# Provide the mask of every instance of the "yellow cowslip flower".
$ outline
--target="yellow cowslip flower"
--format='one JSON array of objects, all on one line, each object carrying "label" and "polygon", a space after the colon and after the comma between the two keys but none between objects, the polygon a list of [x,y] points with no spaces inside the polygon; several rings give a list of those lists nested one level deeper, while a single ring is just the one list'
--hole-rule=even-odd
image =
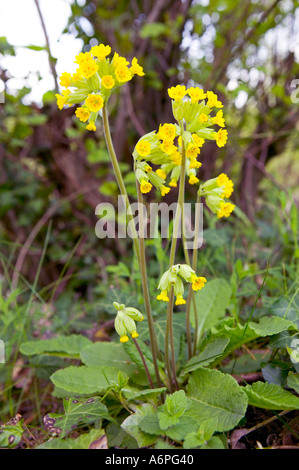
[{"label": "yellow cowslip flower", "polygon": [[148,155],[149,155],[151,148],[151,143],[146,140],[141,140],[136,144],[135,148],[137,152],[139,155],[144,157]]},{"label": "yellow cowslip flower", "polygon": [[72,82],[76,82],[81,80],[82,78],[82,76],[78,71],[76,72],[72,75]]},{"label": "yellow cowslip flower", "polygon": [[192,172],[189,177],[189,184],[193,185],[199,182],[199,180]]},{"label": "yellow cowslip flower", "polygon": [[143,194],[145,194],[151,191],[152,187],[152,184],[144,179],[143,178],[140,182],[140,189]]},{"label": "yellow cowslip flower", "polygon": [[55,94],[55,96],[57,100],[57,105],[60,110],[62,110],[64,106],[67,102],[67,100],[63,96],[59,94]]},{"label": "yellow cowslip flower", "polygon": [[174,145],[172,141],[164,141],[160,146],[161,150],[167,154],[167,155],[171,155],[175,153],[177,151],[177,147]]},{"label": "yellow cowslip flower", "polygon": [[129,339],[127,335],[122,335],[120,338],[120,342],[124,343],[128,341],[129,341]]},{"label": "yellow cowslip flower", "polygon": [[170,192],[171,188],[167,187],[163,185],[160,187],[161,195],[164,196]]},{"label": "yellow cowslip flower", "polygon": [[115,67],[117,67],[119,65],[125,65],[125,66],[129,65],[129,63],[125,57],[119,56],[119,54],[115,52],[113,58],[112,62]]},{"label": "yellow cowslip flower", "polygon": [[218,146],[218,147],[222,147],[226,144],[227,140],[228,133],[226,129],[220,129],[215,135],[215,139]]},{"label": "yellow cowslip flower", "polygon": [[221,110],[219,110],[214,118],[211,119],[212,124],[216,124],[221,127],[224,127],[225,125],[225,119],[223,117],[223,111]]},{"label": "yellow cowslip flower", "polygon": [[133,331],[131,335],[131,336],[133,339],[139,337],[139,333],[138,335],[137,331]]},{"label": "yellow cowslip flower", "polygon": [[72,75],[69,73],[65,72],[64,71],[60,77],[60,85],[64,87],[69,87],[71,84],[73,80],[72,79]]},{"label": "yellow cowslip flower", "polygon": [[107,89],[112,89],[114,87],[115,83],[115,81],[112,75],[106,75],[102,77],[102,85]]},{"label": "yellow cowslip flower", "polygon": [[176,100],[174,101],[179,101],[183,99],[183,98],[186,94],[186,87],[181,85],[177,85],[176,87],[172,87],[168,89],[168,94],[170,98]]},{"label": "yellow cowslip flower", "polygon": [[144,76],[145,74],[142,67],[138,64],[138,61],[136,57],[135,56],[132,60],[132,64],[130,68],[130,72],[135,75],[135,74],[139,76]]},{"label": "yellow cowslip flower", "polygon": [[100,61],[105,59],[111,52],[111,48],[109,45],[105,46],[104,44],[100,44],[96,46],[93,46],[90,51],[93,56],[98,58]]},{"label": "yellow cowslip flower", "polygon": [[176,298],[175,305],[181,305],[186,304],[186,302],[182,295],[183,294],[178,294]]},{"label": "yellow cowslip flower", "polygon": [[166,172],[164,171],[166,170],[161,169],[157,169],[156,172],[158,176],[165,180],[167,176]]},{"label": "yellow cowslip flower", "polygon": [[127,65],[121,64],[120,64],[116,67],[115,71],[115,75],[118,81],[118,82],[123,83],[127,82],[132,79],[132,75]]},{"label": "yellow cowslip flower", "polygon": [[83,77],[88,78],[92,77],[96,73],[98,69],[98,65],[96,63],[93,59],[91,59],[80,63],[79,69],[78,67],[77,72],[77,73],[82,74]]},{"label": "yellow cowslip flower", "polygon": [[167,302],[169,302],[169,299],[167,295],[167,291],[166,290],[162,290],[160,294],[157,296],[157,300],[161,300]]},{"label": "yellow cowslip flower", "polygon": [[228,178],[226,174],[222,173],[217,178],[217,183],[219,187],[224,187],[224,191],[221,197],[224,198],[229,198],[231,195],[232,194],[234,185],[232,181]]},{"label": "yellow cowslip flower", "polygon": [[85,101],[85,104],[91,112],[97,112],[101,109],[103,108],[104,102],[103,98],[101,95],[95,94],[89,94]]},{"label": "yellow cowslip flower", "polygon": [[70,94],[70,90],[66,89],[67,90],[62,90],[62,94],[55,94],[55,96],[57,99],[57,105],[60,110],[62,110],[64,105],[66,105],[68,102],[68,97]]},{"label": "yellow cowslip flower", "polygon": [[148,173],[150,173],[152,171],[152,167],[150,165],[146,165],[145,167],[145,171]]},{"label": "yellow cowslip flower", "polygon": [[95,121],[94,123],[94,121],[90,121],[88,125],[86,127],[87,130],[92,131],[96,131]]},{"label": "yellow cowslip flower", "polygon": [[75,63],[79,64],[79,66],[84,63],[92,60],[92,56],[90,52],[82,53],[81,51],[75,58]]},{"label": "yellow cowslip flower", "polygon": [[177,187],[177,180],[174,178],[173,177],[169,183],[169,186],[173,187]]},{"label": "yellow cowslip flower", "polygon": [[197,161],[195,157],[194,159],[190,159],[190,163],[189,168],[192,169],[197,169],[201,167],[202,165],[202,163]]},{"label": "yellow cowslip flower", "polygon": [[192,136],[193,141],[196,147],[202,147],[205,142],[205,140],[197,135],[198,134],[193,133]]},{"label": "yellow cowslip flower", "polygon": [[182,161],[182,157],[179,151],[177,151],[172,154],[171,154],[170,158],[171,156],[171,162],[176,165],[181,165]]},{"label": "yellow cowslip flower", "polygon": [[166,123],[161,126],[160,124],[158,135],[159,138],[164,141],[169,141],[173,142],[174,139],[176,135],[176,129],[174,124],[168,123]]},{"label": "yellow cowslip flower", "polygon": [[208,116],[206,115],[207,114],[201,113],[199,117],[199,121],[202,123],[206,123],[208,120]]},{"label": "yellow cowslip flower", "polygon": [[85,122],[89,119],[90,115],[90,111],[85,107],[78,107],[75,112],[76,116],[81,120],[79,121]]},{"label": "yellow cowslip flower", "polygon": [[197,103],[197,102],[206,98],[206,95],[203,90],[197,87],[190,87],[187,91],[187,92],[191,99],[191,103]]},{"label": "yellow cowslip flower", "polygon": [[223,104],[218,100],[218,96],[214,93],[211,91],[207,91],[207,99],[208,97],[207,106],[209,106],[211,108],[215,107],[218,108],[222,108],[223,106]]},{"label": "yellow cowslip flower", "polygon": [[201,277],[197,276],[194,274],[191,275],[192,288],[194,291],[198,291],[198,290],[202,289],[207,281],[205,277]]},{"label": "yellow cowslip flower", "polygon": [[228,202],[221,202],[220,205],[219,209],[217,212],[217,217],[220,218],[225,217],[229,217],[235,207],[235,205]]},{"label": "yellow cowslip flower", "polygon": [[190,142],[187,146],[186,153],[186,157],[189,159],[196,159],[197,155],[200,153],[198,147],[191,143]]}]

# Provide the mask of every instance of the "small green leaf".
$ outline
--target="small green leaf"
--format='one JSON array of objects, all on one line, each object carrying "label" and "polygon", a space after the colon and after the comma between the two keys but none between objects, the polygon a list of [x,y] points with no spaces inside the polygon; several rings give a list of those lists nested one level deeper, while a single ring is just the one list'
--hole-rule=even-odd
[{"label": "small green leaf", "polygon": [[92,397],[83,400],[76,398],[71,399],[66,397],[63,401],[64,409],[64,414],[60,415],[50,413],[44,417],[44,424],[47,430],[51,433],[55,430],[59,437],[63,438],[70,432],[80,424],[89,424],[101,419],[113,420],[110,416],[106,406],[101,401],[99,397]]},{"label": "small green leaf", "polygon": [[158,437],[144,432],[140,429],[139,425],[146,415],[156,414],[156,410],[149,404],[145,404],[136,408],[136,412],[125,419],[121,426],[123,430],[136,439],[137,443],[138,443],[139,447],[143,447],[151,445],[155,443]]},{"label": "small green leaf", "polygon": [[31,341],[25,342],[20,345],[20,352],[25,355],[29,355],[29,356],[38,354],[51,355],[63,357],[73,357],[78,358],[81,350],[88,345],[93,343],[87,338],[81,335],[77,335],[73,334],[75,335],[65,336],[62,335],[56,338],[41,340]]},{"label": "small green leaf", "polygon": [[180,390],[180,391],[175,392],[172,394],[167,396],[164,406],[165,411],[170,415],[178,417],[182,416],[186,408],[187,403],[187,399],[184,390]]},{"label": "small green leaf", "polygon": [[0,426],[0,448],[13,448],[18,445],[20,441],[24,431],[22,425],[23,420],[19,420],[17,417],[11,420],[7,423]]},{"label": "small green leaf", "polygon": [[279,385],[260,382],[257,382],[251,385],[247,385],[244,389],[248,397],[249,403],[251,405],[260,408],[272,410],[295,410],[299,409],[299,398],[293,395],[292,393],[285,390],[281,387]]},{"label": "small green leaf", "polygon": [[109,389],[113,383],[117,383],[119,370],[113,367],[79,366],[81,367],[71,366],[55,372],[51,377],[51,380],[56,387],[71,393],[81,395],[91,395]]}]

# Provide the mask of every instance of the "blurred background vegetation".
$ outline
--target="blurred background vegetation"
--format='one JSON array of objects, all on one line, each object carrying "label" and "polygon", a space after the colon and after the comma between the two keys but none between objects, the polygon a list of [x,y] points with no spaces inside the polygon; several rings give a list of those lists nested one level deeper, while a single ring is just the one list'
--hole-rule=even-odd
[{"label": "blurred background vegetation", "polygon": [[[287,0],[209,0],[117,0],[86,0],[85,4],[74,1],[66,30],[83,39],[85,51],[97,43],[109,44],[116,51],[130,60],[136,56],[146,72],[145,77],[135,79],[112,96],[110,103],[111,126],[116,150],[133,201],[136,194],[132,170],[132,149],[141,135],[159,127],[159,123],[172,122],[171,105],[166,89],[177,84],[194,85],[215,91],[223,102],[229,140],[224,148],[202,149],[201,179],[212,178],[224,170],[236,184],[233,199],[239,210],[225,223],[205,214],[205,244],[199,261],[208,277],[231,277],[235,302],[231,309],[246,312],[260,288],[269,259],[273,268],[267,279],[264,306],[272,304],[274,298],[288,294],[295,275],[294,263],[298,256],[297,206],[299,199],[299,91],[296,96],[293,80],[299,79],[299,2]],[[70,324],[75,331],[89,330],[109,308],[101,307],[100,301],[107,296],[110,305],[112,283],[132,293],[136,287],[128,282],[131,273],[130,240],[99,240],[95,235],[95,206],[104,201],[117,202],[118,191],[109,161],[101,127],[93,134],[87,132],[84,125],[74,118],[74,109],[57,110],[54,88],[43,96],[43,106],[24,104],[23,99],[32,90],[24,88],[13,94],[5,93],[5,103],[0,105],[0,265],[3,289],[14,296],[2,299],[1,338],[12,337],[18,342],[32,336],[48,336],[53,331],[68,332]],[[153,298],[166,244],[148,241],[148,253],[153,257],[148,269],[154,277],[151,292]],[[15,54],[15,48],[3,36],[0,40],[0,57]],[[0,69],[0,77],[5,83],[11,76],[10,70]],[[120,276],[115,282],[113,265],[119,263]],[[51,69],[56,82],[55,58],[50,55]],[[188,186],[188,200],[195,197],[195,188]],[[15,303],[19,295],[28,300],[25,306]],[[173,189],[167,197],[169,202],[177,199]],[[14,350],[13,340],[8,355]],[[30,331],[23,326],[30,323]]]}]

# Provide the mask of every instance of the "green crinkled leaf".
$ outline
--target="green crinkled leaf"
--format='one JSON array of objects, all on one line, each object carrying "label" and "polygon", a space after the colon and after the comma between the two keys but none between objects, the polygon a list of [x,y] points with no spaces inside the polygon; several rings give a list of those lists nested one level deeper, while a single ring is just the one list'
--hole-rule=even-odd
[{"label": "green crinkled leaf", "polygon": [[254,322],[249,322],[245,325],[239,325],[232,327],[225,323],[217,330],[213,332],[213,337],[227,336],[230,340],[230,341],[221,360],[236,349],[240,348],[244,344],[248,343],[260,337],[270,336],[286,330],[289,328],[297,328],[293,322],[277,317],[271,316],[273,317],[263,317],[258,323]]},{"label": "green crinkled leaf", "polygon": [[147,415],[140,421],[139,426],[142,431],[148,434],[157,435],[165,435],[165,431],[161,429],[160,425],[159,424],[159,419],[157,413],[153,413]]},{"label": "green crinkled leaf", "polygon": [[52,355],[64,357],[71,357],[78,358],[81,350],[87,346],[93,344],[90,340],[84,336],[75,334],[68,336],[61,336],[54,338],[42,340],[31,341],[25,342],[20,345],[20,352],[25,355],[35,355],[39,354]]},{"label": "green crinkled leaf", "polygon": [[104,430],[99,430],[93,429],[87,434],[82,435],[76,439],[65,439],[59,438],[51,439],[43,444],[37,447],[37,449],[89,449],[91,445],[94,441],[98,440],[103,437],[105,434]]},{"label": "green crinkled leaf", "polygon": [[271,336],[277,334],[290,328],[297,329],[296,324],[289,320],[275,316],[268,317],[264,316],[258,323],[251,322],[249,323],[251,328],[256,332],[258,336]]},{"label": "green crinkled leaf", "polygon": [[84,400],[75,398],[71,399],[67,398],[63,399],[64,410],[64,414],[49,414],[44,417],[44,424],[47,430],[51,432],[56,431],[60,438],[64,437],[80,424],[89,424],[101,419],[113,420],[110,415],[105,405],[101,401],[99,397],[91,397]]},{"label": "green crinkled leaf", "polygon": [[60,389],[79,395],[91,395],[108,389],[113,382],[117,383],[119,370],[113,367],[79,366],[81,367],[71,366],[57,371],[51,376],[52,383]]},{"label": "green crinkled leaf", "polygon": [[196,356],[192,357],[187,363],[184,368],[184,373],[188,373],[193,371],[204,366],[206,366],[222,355],[223,352],[230,341],[229,337],[221,337],[210,340],[212,341],[208,342],[205,348],[201,353]]},{"label": "green crinkled leaf", "polygon": [[138,373],[138,369],[126,352],[124,348],[123,344],[119,343],[107,342],[98,342],[87,346],[82,351],[81,349],[80,355],[81,359],[85,365],[90,366],[112,366],[123,372],[127,373],[129,376],[133,374]]},{"label": "green crinkled leaf", "polygon": [[248,397],[249,404],[256,407],[265,409],[274,410],[295,410],[299,409],[299,398],[295,396],[290,392],[285,390],[278,385],[274,384],[270,384],[262,382],[256,382],[251,385],[247,385],[244,389]]},{"label": "green crinkled leaf", "polygon": [[180,390],[170,395],[168,395],[163,405],[159,407],[158,411],[158,415],[159,425],[162,430],[165,430],[172,426],[177,424],[179,422],[179,418],[182,416],[186,409],[187,403],[187,398],[184,391]]},{"label": "green crinkled leaf", "polygon": [[290,372],[287,378],[287,383],[288,387],[292,388],[293,389],[299,394],[299,373],[296,373]]},{"label": "green crinkled leaf", "polygon": [[185,394],[184,390],[180,390],[173,393],[174,394],[167,395],[164,406],[164,410],[170,415],[178,417],[182,416],[182,415],[186,409],[187,403],[187,398]]},{"label": "green crinkled leaf", "polygon": [[151,435],[153,434],[148,434],[144,432],[140,429],[139,424],[143,419],[147,415],[151,415],[156,413],[156,411],[150,404],[146,404],[136,408],[136,412],[125,419],[121,426],[124,431],[125,431],[134,438],[135,438],[139,446],[139,447],[143,447],[151,445],[156,442],[157,436]]},{"label": "green crinkled leaf", "polygon": [[[217,323],[220,319],[224,317],[226,309],[229,305],[232,292],[230,284],[223,279],[215,279],[206,283],[205,287],[195,295],[198,320],[198,325],[199,333],[206,329],[210,328]],[[193,328],[194,326],[194,316],[192,316],[191,321]]]},{"label": "green crinkled leaf", "polygon": [[172,426],[165,431],[165,434],[173,440],[177,441],[181,441],[185,439],[188,433],[197,431],[199,426],[198,422],[191,417],[189,416],[183,416],[179,419],[178,423]]},{"label": "green crinkled leaf", "polygon": [[191,406],[186,410],[186,415],[190,416],[199,422],[203,427],[207,426],[207,429],[220,432],[227,431],[234,428],[245,414],[247,408],[248,400],[244,390],[240,387],[232,376],[222,373],[217,370],[203,369],[199,369],[191,374],[187,388],[187,395],[191,402]]}]

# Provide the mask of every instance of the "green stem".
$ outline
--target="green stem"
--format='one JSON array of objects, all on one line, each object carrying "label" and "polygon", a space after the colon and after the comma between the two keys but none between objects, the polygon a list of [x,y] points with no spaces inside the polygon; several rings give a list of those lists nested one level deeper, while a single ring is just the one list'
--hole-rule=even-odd
[{"label": "green stem", "polygon": [[172,392],[174,391],[173,386],[172,370],[169,352],[169,342],[171,327],[172,314],[173,306],[174,295],[173,286],[171,289],[169,302],[167,308],[167,316],[165,334],[165,364],[168,378],[170,386],[170,391]]},{"label": "green stem", "polygon": [[143,354],[140,348],[138,343],[134,337],[133,340],[133,341],[137,349],[142,361],[149,383],[151,388],[154,389],[154,387],[149,371]]},{"label": "green stem", "polygon": [[[178,234],[179,230],[179,226],[182,219],[182,215],[184,211],[185,176],[186,158],[184,142],[182,142],[182,159],[180,177],[180,182],[178,198],[178,207],[175,216],[173,227],[173,231],[170,252],[169,265],[169,269],[174,265]],[[170,364],[167,364],[167,360],[169,363],[169,341],[171,346],[172,358],[176,357],[175,356],[173,334],[172,322],[173,308],[173,289],[172,289],[167,311],[166,327],[165,342],[165,360],[167,369],[169,374],[171,369]],[[169,376],[170,383],[177,384],[176,372],[175,367],[175,363],[172,364],[174,377],[171,381],[171,376]],[[184,131],[183,123],[180,123],[181,130]]]},{"label": "green stem", "polygon": [[[134,223],[131,224],[133,243],[141,273],[143,292],[145,300],[145,306],[149,328],[150,334],[153,359],[158,386],[161,387],[161,382],[157,362],[157,342],[154,327],[150,304],[147,281],[145,256],[144,243],[144,239],[141,237],[139,241],[135,225]],[[102,111],[103,113],[103,124],[106,143],[117,182],[121,194],[125,200],[126,208],[129,221],[133,221],[133,216],[125,185],[115,152],[111,136],[107,108],[105,104]],[[143,253],[141,258],[141,247]]]},{"label": "green stem", "polygon": [[[115,152],[111,136],[107,108],[105,104],[102,110],[103,114],[103,125],[105,138],[110,158],[113,168],[114,172],[119,188],[120,193],[125,200],[127,215],[130,222],[133,218],[133,216],[125,185],[119,165]],[[134,247],[138,261],[140,266],[140,249],[136,229],[134,224],[132,222],[131,226],[132,232],[132,236]]]},{"label": "green stem", "polygon": [[138,212],[139,222],[139,229],[140,237],[139,235],[140,257],[140,269],[144,299],[149,329],[151,346],[153,361],[158,387],[161,387],[161,382],[160,378],[158,365],[157,361],[158,355],[158,349],[153,318],[151,308],[150,297],[149,293],[147,277],[146,260],[145,252],[144,231],[143,203],[142,193],[140,189],[140,185],[136,180],[137,192],[137,197],[139,208]]},{"label": "green stem", "polygon": [[[192,353],[191,335],[190,324],[190,318],[191,298],[193,301],[195,322],[194,341],[193,350],[193,354],[195,354],[197,345],[198,327],[198,320],[197,311],[194,293],[191,286],[190,284],[189,290],[186,308],[186,326],[187,332],[188,354],[190,360]],[[197,196],[195,216],[194,242],[193,247],[192,268],[195,272],[197,268],[198,254],[198,248],[199,226],[200,206],[200,202],[201,198],[199,194]]]}]

